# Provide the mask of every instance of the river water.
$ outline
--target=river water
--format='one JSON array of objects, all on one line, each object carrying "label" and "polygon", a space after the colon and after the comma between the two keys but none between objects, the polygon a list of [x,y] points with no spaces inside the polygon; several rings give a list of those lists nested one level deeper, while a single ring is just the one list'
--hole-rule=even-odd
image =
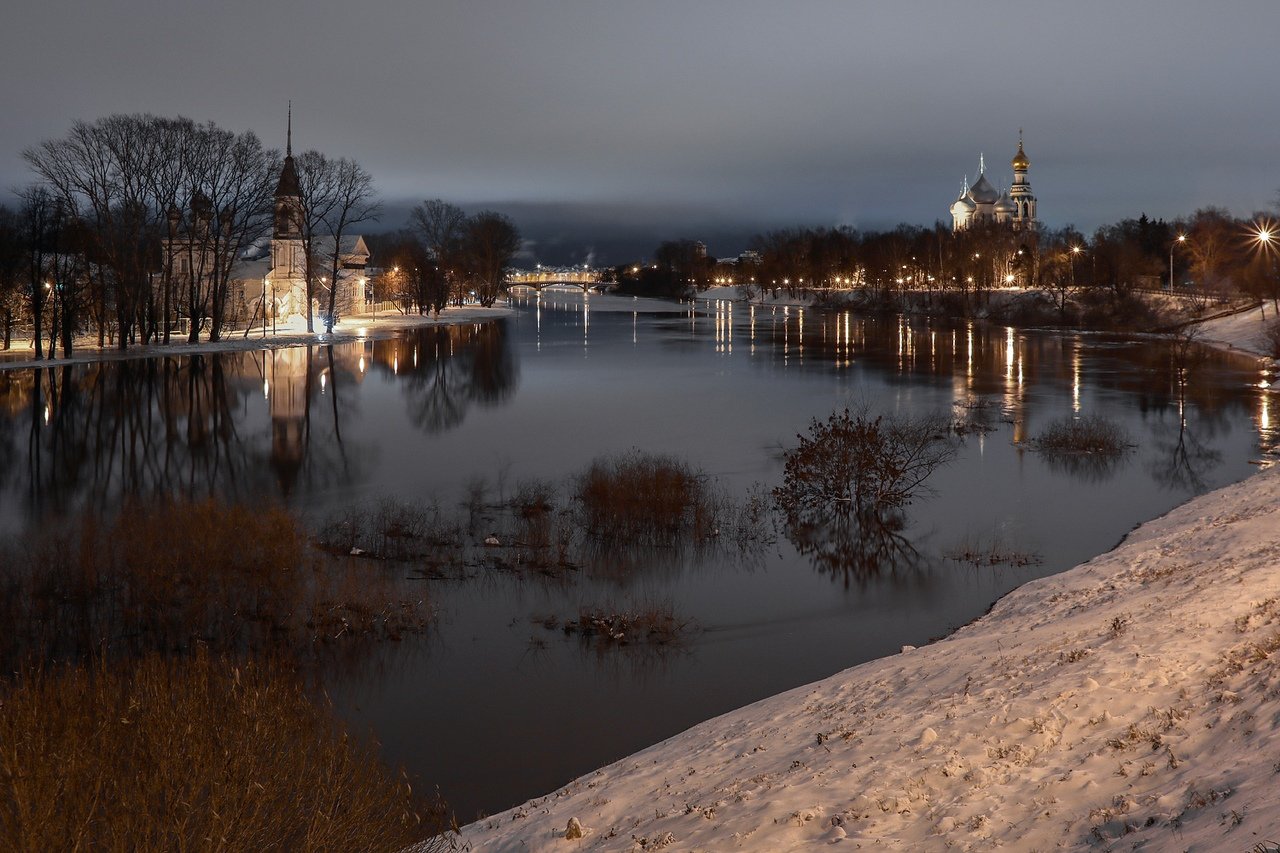
[{"label": "river water", "polygon": [[[405,330],[385,339],[265,351],[131,360],[0,372],[0,530],[14,531],[60,513],[111,509],[125,496],[176,492],[284,502],[316,523],[338,510],[387,497],[456,506],[480,481],[495,500],[531,477],[562,484],[596,457],[635,449],[678,454],[734,496],[781,483],[782,453],[811,422],[845,406],[898,414],[950,413],[963,400],[990,428],[965,434],[955,460],[930,479],[933,495],[910,505],[900,540],[856,543],[864,551],[847,560],[802,550],[782,530],[775,544],[755,551],[653,555],[622,571],[552,579],[483,570],[465,580],[420,580],[438,617],[431,630],[321,675],[339,713],[380,741],[385,757],[444,794],[465,821],[552,790],[583,773],[735,707],[945,634],[983,613],[998,597],[1029,579],[1064,570],[1114,546],[1128,530],[1199,493],[1243,478],[1271,459],[1277,440],[1269,378],[1249,360],[1202,351],[1181,385],[1173,350],[1163,341],[840,314],[716,301],[670,305],[617,297],[547,292],[514,301],[515,316],[495,323]],[[600,649],[533,621],[605,602],[620,606],[666,604],[697,627],[676,649]],[[1056,418],[1101,415],[1125,429],[1136,449],[1112,464],[1053,462],[1023,445]],[[952,557],[976,549],[1028,555],[1029,565],[976,566]]]}]

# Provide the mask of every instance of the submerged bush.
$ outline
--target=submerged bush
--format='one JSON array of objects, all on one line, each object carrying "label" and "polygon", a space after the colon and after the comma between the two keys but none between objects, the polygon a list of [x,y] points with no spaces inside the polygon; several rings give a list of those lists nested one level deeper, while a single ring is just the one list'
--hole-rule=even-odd
[{"label": "submerged bush", "polygon": [[800,444],[785,454],[784,484],[773,492],[785,510],[821,506],[854,508],[860,511],[902,508],[921,490],[930,475],[954,456],[955,445],[946,439],[947,421],[931,418],[875,416],[847,409],[832,414],[824,423],[814,418],[806,435],[799,435]]},{"label": "submerged bush", "polygon": [[1030,444],[1036,450],[1049,455],[1095,454],[1114,457],[1122,454],[1131,447],[1126,433],[1120,426],[1100,416],[1093,415],[1079,418],[1065,416],[1050,423]]},{"label": "submerged bush", "polygon": [[[287,667],[263,662],[237,664],[204,653],[179,661],[150,655],[133,665],[113,664],[91,672],[83,666],[23,674],[0,694],[0,833],[5,849],[28,851],[89,849],[145,851],[213,849],[232,851],[285,850],[398,850],[436,835],[446,827],[444,809],[416,798],[405,778],[381,766],[374,748],[353,740],[325,707],[313,703]],[[443,849],[443,837],[420,850]]]},{"label": "submerged bush", "polygon": [[651,603],[633,607],[621,607],[607,603],[600,605],[584,605],[580,607],[577,620],[566,620],[562,626],[554,616],[538,620],[548,629],[561,628],[566,635],[575,634],[602,647],[638,645],[667,646],[678,644],[695,628],[691,620],[677,618],[671,603]]},{"label": "submerged bush", "polygon": [[620,543],[670,543],[685,537],[702,538],[717,535],[720,503],[703,474],[691,468],[685,461],[666,455],[635,451],[625,455],[596,459],[574,482],[574,496],[580,504],[583,526],[588,534],[599,540]]}]

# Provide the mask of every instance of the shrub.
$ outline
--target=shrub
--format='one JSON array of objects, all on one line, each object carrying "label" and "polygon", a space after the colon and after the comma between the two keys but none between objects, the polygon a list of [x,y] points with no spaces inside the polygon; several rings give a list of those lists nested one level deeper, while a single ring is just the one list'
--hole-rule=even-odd
[{"label": "shrub", "polygon": [[[144,851],[197,849],[244,850],[400,850],[443,831],[447,815],[439,804],[428,805],[415,795],[404,777],[381,767],[374,748],[351,739],[328,709],[313,703],[287,667],[265,662],[235,664],[203,653],[181,661],[151,655],[131,666],[116,664],[91,672],[81,665],[48,672],[29,671],[9,685],[0,708],[0,833],[6,849],[25,851],[90,849]],[[443,849],[443,836],[418,849]]]},{"label": "shrub", "polygon": [[714,535],[718,528],[719,505],[703,474],[692,469],[687,463],[672,456],[635,451],[625,455],[596,459],[575,481],[574,495],[580,504],[583,528],[597,540],[622,544],[668,544],[689,536],[699,539]]},{"label": "shrub", "polygon": [[784,484],[773,493],[785,509],[825,506],[872,510],[899,508],[910,502],[931,474],[954,456],[955,445],[946,439],[947,421],[933,418],[871,416],[846,410],[832,414],[824,423],[814,418],[806,435],[799,435],[800,444],[785,454]]},{"label": "shrub", "polygon": [[536,479],[526,479],[520,481],[517,485],[515,493],[511,501],[512,508],[524,519],[530,519],[544,515],[554,510],[556,498],[556,487],[548,481]]},{"label": "shrub", "polygon": [[1079,418],[1067,416],[1051,422],[1030,444],[1035,450],[1051,455],[1097,454],[1105,456],[1119,456],[1131,447],[1126,432],[1116,424],[1100,416],[1093,415]]}]

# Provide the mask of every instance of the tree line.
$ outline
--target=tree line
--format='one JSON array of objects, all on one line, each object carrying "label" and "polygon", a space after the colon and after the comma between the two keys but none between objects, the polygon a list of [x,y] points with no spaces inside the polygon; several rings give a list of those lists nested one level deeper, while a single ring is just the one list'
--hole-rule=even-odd
[{"label": "tree line", "polygon": [[[1280,298],[1280,267],[1277,262],[1280,234],[1263,214],[1241,220],[1218,208],[1203,208],[1190,217],[1170,221],[1152,220],[1145,215],[1102,226],[1089,237],[1073,227],[1019,231],[996,225],[979,225],[956,232],[940,221],[930,228],[905,224],[889,231],[861,231],[851,228],[787,228],[756,235],[750,242],[751,250],[729,266],[718,264],[689,239],[660,243],[651,261],[615,267],[611,273],[622,291],[674,297],[717,284],[731,283],[748,292],[858,291],[872,302],[896,303],[905,292],[919,291],[951,297],[962,309],[997,287],[1015,286],[1043,292],[1063,311],[1071,298],[1088,290],[1122,300],[1139,290],[1170,288],[1208,298],[1237,293],[1259,298]],[[1270,227],[1271,243],[1259,236]]]},{"label": "tree line", "polygon": [[519,231],[507,216],[487,209],[469,216],[459,207],[439,199],[430,199],[412,208],[407,227],[371,238],[371,249],[379,259],[379,272],[372,280],[375,298],[378,302],[393,302],[401,313],[436,314],[450,304],[461,305],[470,297],[487,307],[492,306],[504,291],[507,267],[522,245]]}]

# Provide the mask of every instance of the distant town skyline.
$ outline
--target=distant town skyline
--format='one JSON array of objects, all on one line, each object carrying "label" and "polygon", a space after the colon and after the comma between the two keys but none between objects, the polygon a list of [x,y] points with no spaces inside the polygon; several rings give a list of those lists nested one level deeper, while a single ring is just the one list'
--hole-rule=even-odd
[{"label": "distant town skyline", "polygon": [[61,2],[15,8],[0,41],[5,122],[0,131],[0,187],[7,191],[32,180],[20,151],[66,132],[73,121],[124,112],[184,115],[236,130],[252,129],[270,146],[284,148],[285,103],[294,101],[295,147],[354,157],[372,173],[387,210],[379,228],[401,227],[410,205],[429,196],[510,213],[529,240],[529,256],[551,263],[620,261],[649,252],[661,239],[697,238],[719,255],[738,253],[751,233],[791,225],[846,225],[866,229],[950,221],[946,210],[983,154],[991,182],[1007,185],[1021,127],[1044,222],[1086,230],[1127,216],[1176,217],[1213,204],[1243,216],[1274,206],[1280,183],[1280,123],[1270,65],[1280,5],[1254,0],[1211,6],[1188,2],[1079,3],[1041,7],[1009,2],[874,4],[807,2],[782,6],[712,0],[615,6],[588,2],[378,2],[353,10],[332,0],[156,8],[142,0],[113,0],[88,7]]}]

